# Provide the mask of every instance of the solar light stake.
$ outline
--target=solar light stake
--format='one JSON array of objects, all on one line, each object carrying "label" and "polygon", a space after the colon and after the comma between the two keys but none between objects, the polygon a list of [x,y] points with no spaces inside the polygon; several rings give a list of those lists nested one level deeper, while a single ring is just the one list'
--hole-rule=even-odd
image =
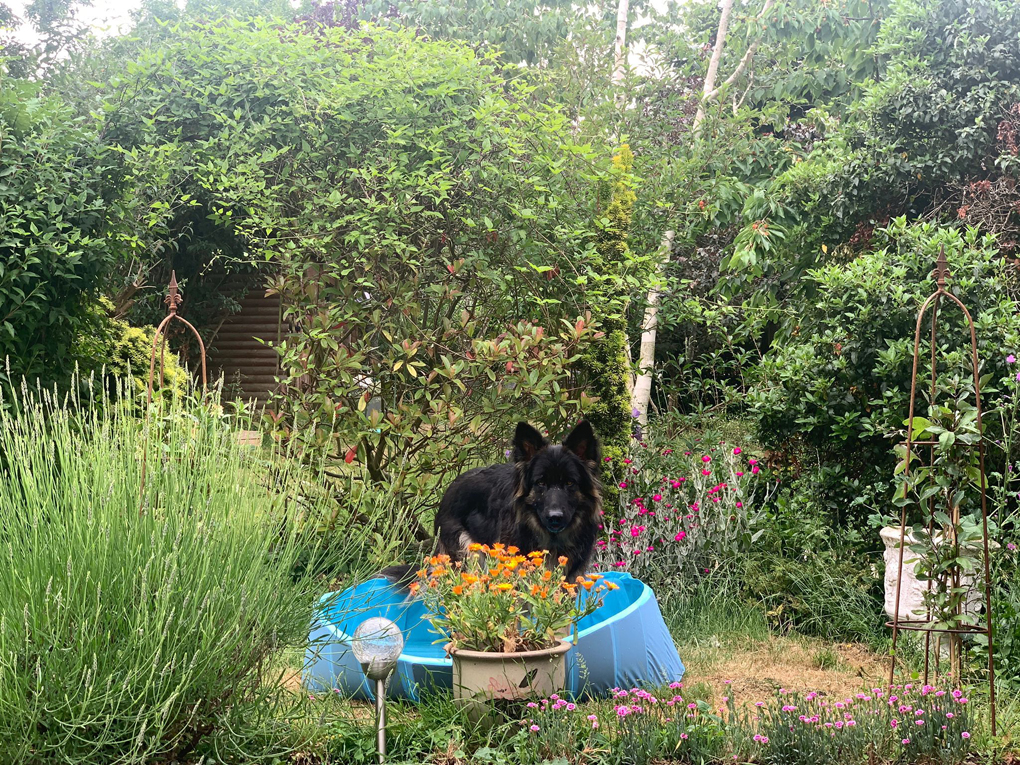
[{"label": "solar light stake", "polygon": [[402,633],[395,623],[383,617],[373,617],[362,622],[355,631],[351,643],[355,659],[360,663],[367,678],[373,681],[377,716],[377,746],[380,765],[385,762],[385,712],[386,680],[396,665],[404,645]]}]

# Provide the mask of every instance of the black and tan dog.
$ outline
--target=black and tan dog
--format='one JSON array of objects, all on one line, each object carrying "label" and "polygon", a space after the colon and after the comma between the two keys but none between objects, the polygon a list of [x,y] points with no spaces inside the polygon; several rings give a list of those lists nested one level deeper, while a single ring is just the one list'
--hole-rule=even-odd
[{"label": "black and tan dog", "polygon": [[523,422],[517,425],[513,443],[512,462],[470,470],[455,479],[443,496],[435,521],[440,550],[456,560],[463,558],[472,543],[513,545],[525,553],[535,550],[548,550],[552,561],[563,555],[568,559],[566,577],[571,580],[586,570],[594,548],[602,503],[597,473],[600,459],[599,444],[589,423],[581,421],[561,444],[552,445],[533,427]]}]

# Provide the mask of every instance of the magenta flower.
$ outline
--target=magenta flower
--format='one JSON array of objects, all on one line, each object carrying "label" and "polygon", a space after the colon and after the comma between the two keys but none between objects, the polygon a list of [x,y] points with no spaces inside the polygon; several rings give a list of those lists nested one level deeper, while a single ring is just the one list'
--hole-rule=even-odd
[{"label": "magenta flower", "polygon": [[970,732],[964,731],[961,735],[964,740],[969,739],[971,736]]},{"label": "magenta flower", "polygon": [[707,463],[711,462],[711,457],[707,455],[703,455],[705,456],[702,456],[702,462]]},{"label": "magenta flower", "polygon": [[1006,362],[1007,364],[1011,364],[1015,363],[1016,359],[1016,358],[1013,354],[1009,354],[1006,358]]},{"label": "magenta flower", "polygon": [[732,450],[734,455],[738,455],[742,453],[742,449],[738,447],[736,447]]},{"label": "magenta flower", "polygon": [[659,502],[663,499],[661,494],[657,494],[653,495],[652,500],[655,502]]},{"label": "magenta flower", "polygon": [[675,535],[674,540],[678,542],[683,540],[686,536],[686,534],[684,531],[680,531]]}]

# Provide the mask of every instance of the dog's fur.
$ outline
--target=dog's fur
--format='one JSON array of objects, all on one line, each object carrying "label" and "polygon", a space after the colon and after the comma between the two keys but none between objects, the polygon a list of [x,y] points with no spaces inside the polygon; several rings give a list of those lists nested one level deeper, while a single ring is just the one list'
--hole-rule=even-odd
[{"label": "dog's fur", "polygon": [[523,553],[547,549],[553,562],[561,555],[568,559],[566,575],[569,581],[586,571],[594,548],[602,503],[599,479],[600,447],[590,424],[582,420],[561,444],[551,445],[536,429],[525,423],[517,423],[513,445],[512,462],[470,470],[455,479],[443,496],[435,521],[439,550],[458,560],[464,558],[471,543],[489,544],[500,543],[519,548]]}]

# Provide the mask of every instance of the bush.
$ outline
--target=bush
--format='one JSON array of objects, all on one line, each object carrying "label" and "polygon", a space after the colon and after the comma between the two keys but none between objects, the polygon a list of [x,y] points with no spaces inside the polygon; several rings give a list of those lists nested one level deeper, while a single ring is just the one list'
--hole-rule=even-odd
[{"label": "bush", "polygon": [[[237,431],[208,408],[161,400],[147,425],[113,402],[60,404],[26,394],[9,413],[0,412],[0,696],[0,763],[74,762],[82,765],[190,759],[215,749],[220,758],[240,753],[252,757],[288,748],[289,729],[283,725],[294,703],[278,682],[280,651],[304,645],[319,589],[314,577],[294,572],[303,552],[303,520],[327,509],[302,503],[304,476],[289,463],[238,443]],[[368,535],[349,535],[327,555],[370,563]],[[147,477],[140,502],[142,448],[147,446]]]},{"label": "bush", "polygon": [[[1008,373],[1002,349],[1019,347],[1020,325],[1009,291],[1014,278],[998,256],[993,237],[980,235],[976,229],[941,228],[929,223],[908,225],[901,217],[883,232],[887,246],[844,264],[833,264],[809,273],[812,295],[790,336],[777,342],[761,364],[749,400],[758,439],[766,447],[828,467],[841,466],[847,479],[863,478],[867,484],[893,472],[892,436],[901,430],[908,413],[914,328],[921,303],[936,287],[930,275],[940,248],[944,245],[951,273],[947,286],[973,313],[983,370],[998,381]],[[970,372],[961,314],[953,305],[940,311],[940,352],[949,368]],[[996,403],[990,388],[986,390],[985,408],[991,410]]]},{"label": "bush", "polygon": [[615,471],[623,477],[617,486],[620,493],[619,517],[606,516],[605,538],[598,540],[600,566],[605,569],[625,570],[650,582],[675,581],[678,576],[701,576],[747,552],[764,530],[761,503],[767,490],[761,487],[759,460],[744,453],[743,448],[695,438],[688,443],[657,435],[660,423],[654,423],[648,442],[637,442]]},{"label": "bush", "polygon": [[[317,425],[315,446],[365,468],[375,484],[392,489],[402,504],[433,504],[438,483],[473,462],[492,457],[516,418],[540,421],[553,432],[577,419],[582,389],[573,364],[601,328],[589,318],[631,294],[650,258],[622,249],[599,249],[609,238],[619,244],[626,216],[605,198],[626,178],[625,163],[574,139],[569,118],[553,106],[532,109],[530,86],[503,78],[496,60],[464,45],[425,39],[411,32],[366,26],[358,29],[225,20],[207,25],[183,24],[162,48],[140,51],[100,94],[113,114],[108,133],[140,173],[150,166],[167,169],[158,189],[202,201],[204,216],[245,243],[242,258],[254,264],[272,260],[291,333],[278,347],[285,390],[277,413],[280,436]],[[613,353],[625,346],[615,334]],[[204,139],[181,142],[181,134]]]},{"label": "bush", "polygon": [[[144,395],[147,387],[155,327],[135,327],[122,320],[110,318],[108,313],[113,307],[109,300],[102,298],[91,307],[93,331],[79,336],[76,343],[75,354],[85,370],[91,370],[102,376],[102,387],[111,395],[117,395],[118,387],[123,381],[131,380],[131,389],[137,394]],[[190,386],[190,377],[187,370],[182,366],[176,353],[168,347],[163,357],[163,388],[168,396],[181,395],[187,392]],[[157,349],[154,377],[154,390],[160,390],[160,357]]]},{"label": "bush", "polygon": [[40,95],[38,87],[22,81],[5,88],[0,97],[0,265],[0,360],[7,365],[0,369],[0,379],[6,371],[15,383],[23,377],[66,381],[77,359],[72,350],[79,335],[94,333],[96,314],[88,310],[113,267],[117,257],[117,238],[107,225],[112,208],[99,181],[112,162],[101,146],[94,129],[83,125],[57,98]]}]

